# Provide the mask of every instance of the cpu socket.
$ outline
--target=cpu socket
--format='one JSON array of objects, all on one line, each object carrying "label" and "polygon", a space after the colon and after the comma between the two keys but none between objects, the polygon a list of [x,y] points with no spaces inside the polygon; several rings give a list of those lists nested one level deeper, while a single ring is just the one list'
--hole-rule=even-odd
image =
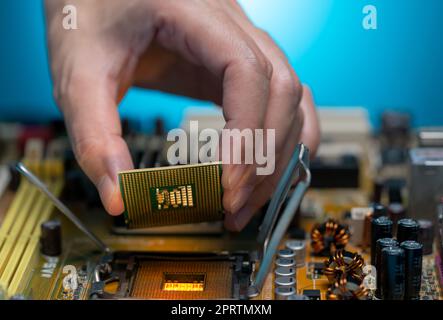
[{"label": "cpu socket", "polygon": [[250,283],[253,263],[248,253],[228,254],[161,254],[138,252],[116,252],[104,257],[95,270],[95,278],[90,293],[91,299],[169,299],[173,300],[192,299],[246,299],[248,287]]}]

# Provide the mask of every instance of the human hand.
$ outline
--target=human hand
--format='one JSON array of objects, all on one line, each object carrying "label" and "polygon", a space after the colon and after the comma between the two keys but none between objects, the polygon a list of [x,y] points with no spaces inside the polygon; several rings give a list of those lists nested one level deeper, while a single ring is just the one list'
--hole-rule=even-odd
[{"label": "human hand", "polygon": [[[124,208],[117,180],[117,172],[133,168],[128,148],[121,136],[121,128],[117,105],[130,86],[135,85],[212,101],[222,106],[227,128],[276,129],[276,168],[274,174],[267,176],[256,176],[254,165],[224,165],[222,180],[224,190],[223,205],[227,212],[225,224],[228,229],[241,230],[256,211],[266,203],[273,191],[291,156],[296,144],[302,141],[314,152],[319,142],[319,129],[312,96],[307,88],[303,88],[285,56],[269,35],[253,25],[236,1],[196,0],[177,1],[171,0],[46,0],[47,29],[55,98],[63,113],[76,157],[81,167],[97,187],[105,209],[113,216],[122,213]],[[62,26],[62,7],[68,3],[77,7],[78,30],[65,30]]]}]

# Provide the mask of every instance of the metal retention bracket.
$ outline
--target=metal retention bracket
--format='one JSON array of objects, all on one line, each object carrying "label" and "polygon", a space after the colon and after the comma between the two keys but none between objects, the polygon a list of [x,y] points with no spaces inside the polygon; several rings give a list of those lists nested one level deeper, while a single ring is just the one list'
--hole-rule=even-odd
[{"label": "metal retention bracket", "polygon": [[[276,254],[278,247],[286,232],[301,202],[303,197],[309,186],[311,181],[311,174],[309,168],[309,151],[307,147],[300,143],[296,149],[292,158],[279,183],[266,212],[257,240],[262,251],[262,256],[260,260],[260,265],[255,278],[250,285],[248,295],[251,298],[259,295],[262,289],[267,275],[273,263],[274,255]],[[287,196],[294,180],[296,185],[283,212],[280,214],[281,207]]]},{"label": "metal retention bracket", "polygon": [[48,197],[59,211],[67,218],[81,231],[104,252],[111,252],[111,249],[90,230],[76,215],[55,196],[48,188],[45,183],[32,173],[23,163],[19,162],[16,166],[16,169],[31,183],[35,186]]}]

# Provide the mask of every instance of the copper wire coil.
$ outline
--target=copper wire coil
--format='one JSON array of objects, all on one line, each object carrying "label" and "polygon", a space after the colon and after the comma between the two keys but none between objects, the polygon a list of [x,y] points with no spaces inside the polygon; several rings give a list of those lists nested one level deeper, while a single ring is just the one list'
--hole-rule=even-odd
[{"label": "copper wire coil", "polygon": [[326,297],[329,300],[367,300],[368,298],[369,290],[363,286],[363,284],[358,285],[358,284],[352,282],[348,282],[346,279],[342,279],[342,280],[335,282],[334,285],[329,288]]},{"label": "copper wire coil", "polygon": [[323,271],[324,274],[328,279],[331,284],[337,283],[341,283],[349,280],[359,285],[362,283],[364,276],[363,269],[364,263],[364,259],[358,253],[354,253],[346,252],[343,250],[337,250],[325,263],[325,267]]},{"label": "copper wire coil", "polygon": [[343,226],[333,219],[329,219],[324,223],[316,226],[312,229],[311,234],[311,246],[314,254],[319,255],[321,254],[328,255],[336,250],[342,249],[346,246],[349,241],[350,233],[347,226]]}]

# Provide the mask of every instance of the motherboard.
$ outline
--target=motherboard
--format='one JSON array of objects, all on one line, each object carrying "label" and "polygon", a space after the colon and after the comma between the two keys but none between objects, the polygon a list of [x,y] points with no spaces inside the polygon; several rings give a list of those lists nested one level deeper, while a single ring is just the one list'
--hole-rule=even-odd
[{"label": "motherboard", "polygon": [[299,144],[289,173],[299,175],[296,183],[291,179],[283,182],[268,203],[240,233],[228,232],[223,225],[221,167],[219,163],[204,163],[188,166],[169,166],[165,155],[168,144],[159,119],[155,133],[139,132],[129,120],[123,123],[124,135],[137,169],[121,173],[119,179],[126,212],[118,217],[109,216],[103,208],[96,190],[77,164],[62,122],[40,125],[0,123],[0,299],[65,300],[187,299],[256,300],[441,300],[443,283],[442,245],[443,225],[443,128],[411,128],[409,117],[400,113],[384,113],[380,130],[373,130],[364,111],[359,108],[345,110],[325,109],[320,112],[323,140],[317,155],[309,160],[308,150]]}]

